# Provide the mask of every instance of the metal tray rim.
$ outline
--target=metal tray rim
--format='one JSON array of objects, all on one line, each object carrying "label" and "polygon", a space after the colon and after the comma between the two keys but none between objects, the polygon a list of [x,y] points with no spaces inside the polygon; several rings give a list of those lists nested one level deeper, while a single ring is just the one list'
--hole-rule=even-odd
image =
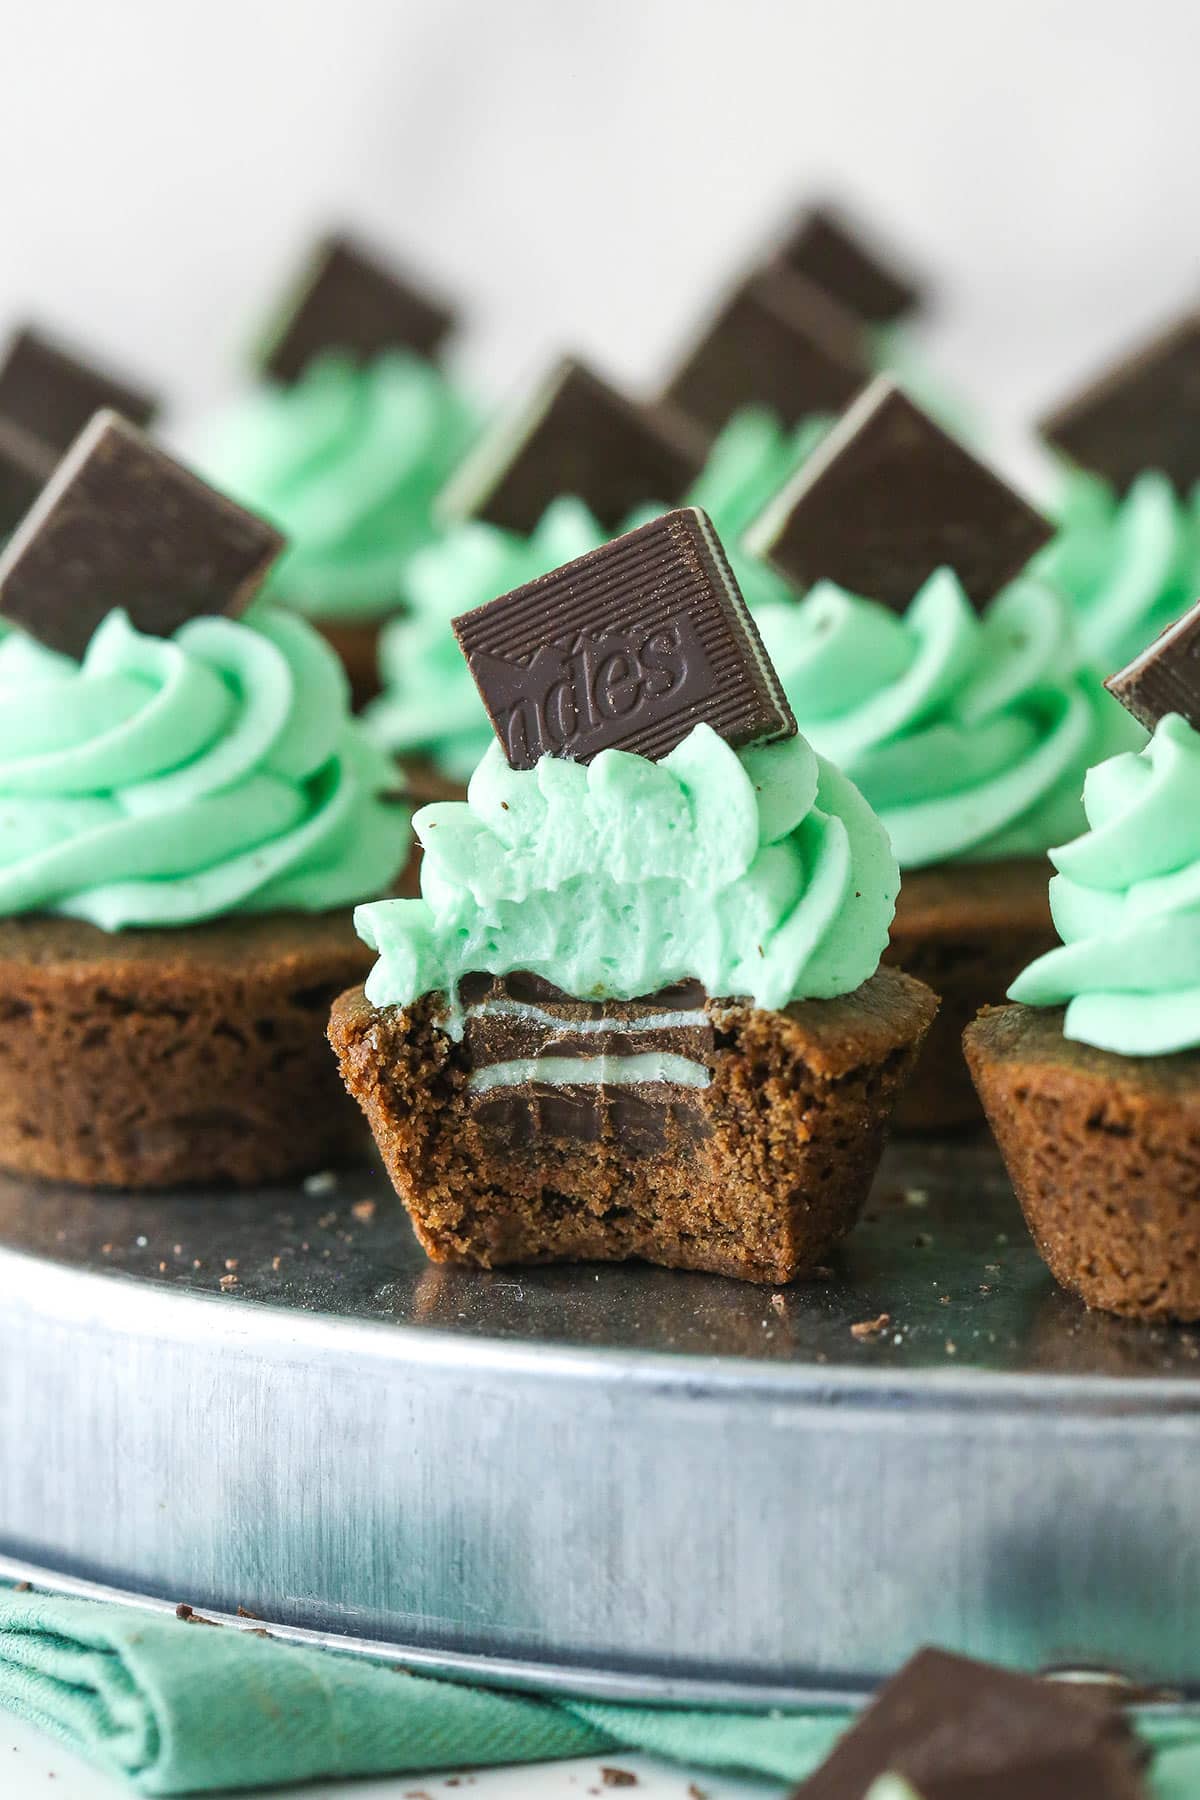
[{"label": "metal tray rim", "polygon": [[1200,1413],[1200,1381],[1076,1371],[1065,1375],[984,1369],[969,1365],[899,1370],[867,1365],[852,1369],[740,1356],[543,1342],[533,1345],[505,1337],[473,1336],[426,1324],[343,1318],[321,1311],[296,1310],[257,1298],[183,1289],[123,1271],[62,1265],[35,1253],[0,1245],[0,1270],[13,1265],[27,1277],[16,1290],[23,1305],[53,1311],[56,1294],[65,1317],[80,1318],[75,1300],[81,1289],[100,1302],[87,1310],[127,1335],[155,1329],[183,1342],[199,1334],[219,1308],[227,1337],[257,1338],[278,1357],[310,1344],[379,1361],[512,1374],[554,1382],[611,1383],[619,1379],[640,1389],[678,1388],[695,1399],[710,1395],[789,1400],[861,1412],[868,1408],[973,1409],[982,1398],[1003,1411],[1101,1413],[1191,1416]]}]

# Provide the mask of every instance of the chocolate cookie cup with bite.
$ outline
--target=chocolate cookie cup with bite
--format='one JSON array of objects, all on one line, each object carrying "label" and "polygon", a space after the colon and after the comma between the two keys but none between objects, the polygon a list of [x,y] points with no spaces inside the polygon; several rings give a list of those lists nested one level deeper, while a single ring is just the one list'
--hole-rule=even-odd
[{"label": "chocolate cookie cup with bite", "polygon": [[475,409],[440,360],[456,316],[440,297],[358,240],[338,233],[318,242],[259,356],[259,380],[203,424],[195,440],[196,465],[219,487],[277,525],[289,543],[266,580],[265,596],[302,613],[328,639],[347,669],[356,708],[377,692],[379,630],[400,608],[403,570],[411,554],[434,537],[434,500],[478,430]]},{"label": "chocolate cookie cup with bite", "polygon": [[761,1281],[786,1282],[820,1261],[855,1222],[876,1166],[889,1113],[936,1010],[935,997],[910,977],[878,967],[900,879],[882,828],[853,786],[800,738],[711,525],[700,511],[679,509],[456,621],[456,630],[497,732],[462,802],[424,808],[414,821],[425,850],[421,899],[360,906],[355,922],[380,957],[366,984],[340,997],[329,1039],[430,1258],[480,1264],[633,1257]]},{"label": "chocolate cookie cup with bite", "polygon": [[897,1125],[916,1132],[979,1125],[979,1104],[962,1056],[961,1033],[984,1003],[1001,999],[1019,969],[1054,942],[1046,890],[1046,850],[1081,823],[1080,793],[1088,764],[1137,732],[1082,660],[1067,602],[1022,571],[1051,528],[1028,504],[923,412],[891,381],[881,379],[863,396],[772,502],[749,533],[749,548],[770,560],[805,596],[758,607],[755,616],[800,728],[816,750],[842,768],[880,816],[904,875],[886,959],[929,984],[943,1005],[916,1075],[897,1108]]},{"label": "chocolate cookie cup with bite", "polygon": [[1199,605],[1109,684],[1153,735],[1142,752],[1118,755],[1090,771],[1085,789],[1086,833],[1050,854],[1057,872],[1049,888],[1060,945],[1026,968],[1009,990],[1013,1005],[986,1010],[965,1034],[966,1057],[1036,1245],[1058,1282],[1100,1310],[1148,1319],[1200,1320],[1200,681]]},{"label": "chocolate cookie cup with bite", "polygon": [[363,1147],[359,1123],[330,1071],[321,1029],[331,998],[369,965],[348,914],[355,901],[388,891],[409,850],[407,813],[386,801],[395,771],[349,714],[346,679],[330,649],[301,618],[259,602],[240,617],[281,545],[277,532],[197,479],[113,413],[99,413],[69,451],[0,559],[0,614],[10,629],[0,647],[0,1167],[14,1173],[107,1188],[262,1183],[343,1161]]}]

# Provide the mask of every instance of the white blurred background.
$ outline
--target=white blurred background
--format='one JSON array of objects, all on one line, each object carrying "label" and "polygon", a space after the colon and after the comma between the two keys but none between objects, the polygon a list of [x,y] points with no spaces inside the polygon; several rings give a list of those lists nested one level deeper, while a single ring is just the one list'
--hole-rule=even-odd
[{"label": "white blurred background", "polygon": [[631,381],[656,377],[718,285],[806,193],[843,195],[939,280],[944,302],[928,333],[935,361],[993,414],[1004,454],[1026,419],[1124,340],[1195,296],[1200,268],[1196,159],[1200,14],[1189,0],[658,0],[40,0],[0,10],[5,77],[0,113],[4,248],[0,260],[0,328],[29,313],[127,365],[190,409],[230,383],[242,349],[315,227],[348,220],[438,277],[470,313],[460,356],[489,396],[511,390],[551,347],[573,345]]}]

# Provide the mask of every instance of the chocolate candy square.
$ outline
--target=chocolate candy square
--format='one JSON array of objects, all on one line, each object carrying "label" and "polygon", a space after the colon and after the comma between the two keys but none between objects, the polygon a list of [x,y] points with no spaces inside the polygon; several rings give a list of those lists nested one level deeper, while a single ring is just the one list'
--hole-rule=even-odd
[{"label": "chocolate candy square", "polygon": [[740,406],[767,407],[789,428],[810,415],[840,412],[871,377],[868,347],[859,323],[809,281],[783,267],[773,267],[752,275],[724,302],[667,385],[664,397],[714,435]]},{"label": "chocolate candy square", "polygon": [[883,1689],[841,1739],[820,1769],[800,1785],[793,1800],[862,1800],[875,1780],[887,1772],[904,1778],[923,1800],[998,1800],[1001,1795],[1017,1800],[1118,1800],[1136,1800],[1144,1791],[1137,1776],[1140,1751],[1110,1689],[1043,1680],[928,1648],[917,1653]]},{"label": "chocolate candy square", "polygon": [[856,594],[903,611],[926,579],[941,566],[953,568],[971,601],[981,609],[1052,536],[1052,527],[1033,507],[933,421],[889,379],[881,376],[866,391],[749,530],[746,544],[803,589],[825,578]]},{"label": "chocolate candy square", "polygon": [[58,452],[13,422],[0,417],[0,537],[7,535],[28,510],[59,460]]},{"label": "chocolate candy square", "polygon": [[7,533],[24,514],[58,461],[97,410],[111,407],[140,425],[147,425],[158,411],[158,399],[74,355],[35,328],[24,327],[13,336],[0,363],[0,533]]},{"label": "chocolate candy square", "polygon": [[545,576],[454,620],[453,627],[511,767],[527,770],[545,753],[587,762],[605,748],[620,748],[659,760],[704,721],[735,746],[794,735],[795,721],[708,517],[697,508],[670,512]]},{"label": "chocolate candy square", "polygon": [[1056,409],[1040,423],[1041,435],[1078,464],[1108,480],[1118,491],[1125,491],[1141,472],[1152,469],[1165,473],[1180,493],[1187,493],[1200,479],[1200,309],[1195,309],[1132,354],[1119,361],[1085,389]]},{"label": "chocolate candy square", "polygon": [[454,311],[437,296],[391,267],[359,242],[344,235],[330,235],[318,244],[302,277],[286,317],[261,360],[265,374],[286,385],[297,380],[313,360],[325,353],[338,351],[364,363],[389,350],[407,350],[432,359],[456,321]]},{"label": "chocolate candy square", "polygon": [[475,517],[520,534],[530,534],[553,499],[566,493],[581,498],[606,530],[618,530],[635,507],[648,503],[669,505],[681,498],[701,468],[706,447],[692,428],[663,409],[636,404],[574,357],[561,359],[518,410],[483,436],[449,482],[439,500],[439,512],[451,518]]},{"label": "chocolate candy square", "polygon": [[1200,601],[1175,624],[1166,630],[1126,667],[1106,680],[1104,685],[1148,731],[1153,732],[1159,721],[1169,713],[1180,713],[1194,729],[1200,730]]},{"label": "chocolate candy square", "polygon": [[780,260],[836,300],[845,310],[870,325],[888,325],[917,309],[922,297],[919,288],[875,247],[834,207],[817,205],[802,213],[776,251]]},{"label": "chocolate candy square", "polygon": [[127,421],[108,411],[96,415],[63,459],[0,557],[0,618],[21,627],[52,648],[80,658],[97,626],[112,609],[123,608],[137,629],[166,637],[197,613],[238,613],[247,605],[285,541],[273,527],[220,494],[153,444]]}]

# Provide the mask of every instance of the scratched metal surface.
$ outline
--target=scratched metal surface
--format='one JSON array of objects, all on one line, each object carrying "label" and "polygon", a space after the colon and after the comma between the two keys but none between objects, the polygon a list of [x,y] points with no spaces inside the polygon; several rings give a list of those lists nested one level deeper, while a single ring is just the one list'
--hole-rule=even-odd
[{"label": "scratched metal surface", "polygon": [[[1158,1681],[1200,1686],[1192,1625],[1200,1599],[1200,1546],[1190,1529],[1200,1467],[1200,1336],[1090,1316],[1055,1288],[1034,1253],[994,1152],[981,1143],[953,1149],[899,1148],[888,1155],[866,1218],[826,1273],[780,1291],[630,1265],[481,1273],[430,1266],[376,1171],[250,1196],[100,1197],[0,1181],[0,1554],[90,1581],[233,1612],[239,1603],[275,1621],[510,1679],[603,1692],[766,1699],[860,1689],[926,1638],[1024,1662],[1103,1661]],[[850,1327],[887,1314],[889,1322],[865,1338]]]}]

